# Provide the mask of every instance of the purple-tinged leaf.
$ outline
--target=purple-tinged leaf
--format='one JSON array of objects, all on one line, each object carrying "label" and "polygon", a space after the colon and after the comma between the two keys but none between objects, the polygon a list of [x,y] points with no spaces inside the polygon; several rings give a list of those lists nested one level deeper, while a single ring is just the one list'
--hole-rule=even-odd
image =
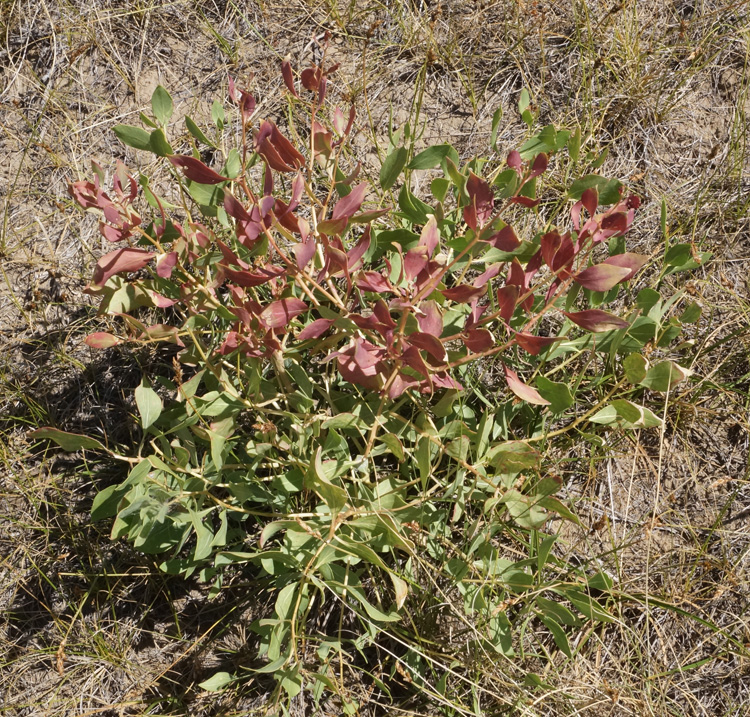
[{"label": "purple-tinged leaf", "polygon": [[304,270],[307,265],[311,260],[315,253],[316,249],[316,243],[313,236],[309,235],[306,241],[295,244],[292,249],[296,259],[297,265],[300,270]]},{"label": "purple-tinged leaf", "polygon": [[531,178],[539,176],[544,173],[547,169],[548,165],[548,156],[544,153],[540,153],[534,160],[530,176]]},{"label": "purple-tinged leaf", "polygon": [[428,264],[427,248],[423,246],[415,246],[406,253],[403,261],[404,271],[406,279],[410,281],[417,277],[420,273]]},{"label": "purple-tinged leaf", "polygon": [[441,292],[445,298],[458,303],[467,303],[473,299],[483,295],[486,291],[486,286],[479,287],[475,287],[468,285],[460,285],[447,289],[441,290]]},{"label": "purple-tinged leaf", "polygon": [[347,217],[340,217],[342,218],[324,220],[318,222],[317,227],[318,232],[330,236],[339,235],[343,233],[346,229],[348,222]]},{"label": "purple-tinged leaf", "polygon": [[497,297],[498,309],[500,316],[506,324],[509,322],[515,310],[519,295],[519,290],[518,286],[512,285],[508,285],[497,290]]},{"label": "purple-tinged leaf", "polygon": [[194,157],[181,155],[171,155],[168,160],[175,166],[182,168],[186,178],[197,183],[210,185],[228,181],[228,178],[219,174]]},{"label": "purple-tinged leaf", "polygon": [[341,218],[346,218],[347,220],[355,214],[360,208],[364,200],[367,189],[367,183],[363,182],[354,187],[350,193],[343,198],[339,200],[333,209],[331,219],[335,220]]},{"label": "purple-tinged leaf", "polygon": [[107,332],[94,332],[86,337],[84,341],[89,347],[97,349],[104,349],[112,347],[121,343],[120,339],[113,335]]},{"label": "purple-tinged leaf", "polygon": [[321,318],[315,320],[309,324],[298,334],[297,339],[301,341],[313,338],[318,338],[329,330],[334,323],[334,319],[327,319]]},{"label": "purple-tinged leaf", "polygon": [[626,328],[629,326],[628,322],[610,313],[597,309],[592,309],[579,312],[569,312],[563,311],[563,314],[575,324],[591,332],[603,332]]},{"label": "purple-tinged leaf", "polygon": [[292,67],[288,59],[285,59],[282,63],[281,67],[282,77],[287,88],[293,96],[297,98],[299,97],[294,82]]},{"label": "purple-tinged leaf", "polygon": [[347,263],[349,272],[360,268],[362,258],[369,248],[371,241],[371,229],[370,225],[367,225],[364,232],[354,247],[351,248],[347,253]]},{"label": "purple-tinged leaf", "polygon": [[442,314],[436,302],[432,300],[421,302],[418,308],[417,316],[417,320],[421,331],[432,335],[438,338],[442,335],[443,325]]},{"label": "purple-tinged leaf", "polygon": [[615,255],[610,257],[603,262],[604,264],[616,266],[630,269],[630,273],[622,281],[630,281],[641,267],[648,261],[649,257],[641,254],[627,252],[622,254]]},{"label": "purple-tinged leaf", "polygon": [[545,399],[533,388],[523,382],[516,373],[503,364],[504,373],[509,388],[515,395],[528,403],[536,405],[550,405],[550,402]]},{"label": "purple-tinged leaf", "polygon": [[240,271],[234,270],[222,265],[225,276],[231,281],[239,286],[246,287],[254,287],[262,285],[285,274],[287,270],[283,267],[267,264],[266,266],[250,271]]},{"label": "purple-tinged leaf", "polygon": [[388,390],[388,397],[393,400],[402,395],[405,391],[415,387],[420,384],[419,380],[401,371],[394,377]]},{"label": "purple-tinged leaf", "polygon": [[514,169],[518,172],[522,171],[523,164],[522,159],[520,153],[516,150],[512,150],[509,154],[507,160],[507,164],[510,168]]},{"label": "purple-tinged leaf", "polygon": [[631,273],[630,269],[603,263],[589,267],[575,276],[574,280],[584,288],[595,291],[608,291],[622,281]]},{"label": "purple-tinged leaf", "polygon": [[504,265],[503,263],[496,263],[489,266],[483,273],[476,277],[472,283],[474,287],[480,288],[486,285],[487,283],[498,275],[502,269]]},{"label": "purple-tinged leaf", "polygon": [[260,319],[268,328],[275,329],[282,328],[288,325],[294,317],[307,310],[308,306],[304,301],[293,297],[279,300],[273,302],[264,308],[260,315]]},{"label": "purple-tinged leaf", "polygon": [[304,157],[278,129],[274,123],[263,119],[255,136],[255,150],[264,157],[272,169],[283,172],[291,172],[305,165]]},{"label": "purple-tinged leaf", "polygon": [[357,287],[362,290],[377,293],[392,293],[393,289],[388,279],[378,272],[371,271],[361,273],[356,282]]},{"label": "purple-tinged leaf", "polygon": [[422,230],[418,244],[418,246],[425,247],[427,251],[427,256],[431,258],[439,244],[440,238],[436,218],[432,215],[431,215]]},{"label": "purple-tinged leaf", "polygon": [[147,265],[156,255],[146,250],[133,248],[122,248],[102,256],[97,263],[93,273],[92,282],[92,287],[103,286],[109,278],[117,274],[136,271]]},{"label": "purple-tinged leaf", "polygon": [[446,351],[441,341],[435,336],[429,333],[418,331],[408,335],[407,340],[414,346],[427,352],[433,358],[438,361],[444,361],[446,357]]},{"label": "purple-tinged leaf", "polygon": [[590,217],[594,216],[598,207],[598,192],[595,187],[591,187],[583,191],[580,201],[582,205],[587,211]]},{"label": "purple-tinged leaf", "polygon": [[435,387],[456,390],[458,391],[463,389],[463,386],[456,380],[445,372],[431,374],[431,379]]},{"label": "purple-tinged leaf", "polygon": [[523,349],[530,354],[535,356],[553,343],[560,340],[558,337],[549,337],[537,336],[525,331],[515,333],[515,342]]},{"label": "purple-tinged leaf", "polygon": [[626,213],[622,212],[616,212],[604,216],[601,222],[601,229],[609,234],[608,235],[622,234],[626,232],[628,228],[628,222]]},{"label": "purple-tinged leaf", "polygon": [[528,197],[522,196],[515,196],[510,198],[510,203],[519,204],[525,207],[530,208],[536,207],[540,201],[539,199],[532,199]]},{"label": "purple-tinged leaf", "polygon": [[476,230],[478,226],[485,224],[487,220],[491,217],[494,206],[494,197],[491,189],[488,183],[483,179],[470,171],[469,177],[466,183],[466,190],[469,196],[470,205],[464,208],[464,220],[471,229]]},{"label": "purple-tinged leaf", "polygon": [[482,328],[468,330],[463,338],[465,344],[468,349],[474,353],[480,353],[494,346],[495,341],[489,330]]},{"label": "purple-tinged leaf", "polygon": [[513,229],[510,225],[507,225],[498,232],[490,236],[486,241],[501,251],[511,252],[520,246],[520,242],[517,237]]},{"label": "purple-tinged leaf", "polygon": [[156,266],[156,273],[161,278],[170,278],[173,271],[177,263],[178,257],[178,253],[173,251],[162,255],[157,259]]},{"label": "purple-tinged leaf", "polygon": [[224,197],[223,206],[228,215],[238,220],[247,222],[251,220],[251,216],[240,201],[235,198],[228,190],[224,190]]}]

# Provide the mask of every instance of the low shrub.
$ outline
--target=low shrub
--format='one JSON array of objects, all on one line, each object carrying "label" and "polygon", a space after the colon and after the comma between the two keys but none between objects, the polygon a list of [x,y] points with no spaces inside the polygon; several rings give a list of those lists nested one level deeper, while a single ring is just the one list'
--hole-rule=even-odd
[{"label": "low shrub", "polygon": [[[394,132],[377,180],[366,180],[348,145],[356,124],[355,109],[330,108],[324,103],[330,68],[311,66],[298,76],[287,62],[281,68],[289,99],[287,127],[257,117],[254,96],[229,82],[232,110],[215,101],[210,131],[185,118],[186,132],[177,140],[168,91],[157,87],[144,128],[119,125],[114,131],[124,144],[159,157],[173,183],[162,191],[118,162],[109,191],[103,169],[69,187],[74,203],[98,216],[101,235],[117,247],[98,260],[88,291],[121,329],[88,335],[87,344],[102,349],[124,344],[171,344],[175,368],[170,375],[145,375],[135,394],[143,439],[137,450],[119,449],[132,467],[125,481],[99,492],[92,507],[93,519],[113,518],[112,539],[127,538],[139,552],[163,555],[162,570],[185,576],[197,574],[218,594],[230,568],[250,570],[275,607],[252,625],[260,647],[255,671],[275,674],[278,700],[309,686],[316,700],[327,691],[340,693],[344,711],[355,711],[335,664],[374,642],[407,614],[418,633],[448,604],[478,650],[512,657],[518,649],[518,626],[535,620],[557,650],[572,656],[568,634],[586,621],[610,621],[611,577],[605,572],[569,565],[555,555],[554,520],[578,521],[551,456],[573,443],[597,442],[606,427],[649,428],[662,421],[642,400],[667,391],[690,373],[669,359],[656,359],[699,314],[693,304],[676,317],[677,302],[650,288],[633,289],[639,271],[653,258],[626,251],[625,239],[641,202],[618,182],[596,173],[603,158],[585,154],[581,134],[544,126],[501,164],[477,157],[465,163],[447,142],[415,153],[412,127]],[[397,666],[418,689],[444,691],[449,668],[415,640]],[[46,428],[35,433],[69,448],[107,449],[97,440]],[[662,273],[691,267],[697,260],[684,246],[670,247]],[[202,686],[215,690],[252,672],[219,673]],[[531,130],[535,120],[525,91],[518,109]],[[429,179],[429,197],[413,194],[414,177]],[[583,167],[591,172],[562,187],[559,181]],[[555,181],[547,181],[552,160],[559,166]],[[212,169],[203,157],[221,158]],[[501,117],[493,120],[493,145]]]}]

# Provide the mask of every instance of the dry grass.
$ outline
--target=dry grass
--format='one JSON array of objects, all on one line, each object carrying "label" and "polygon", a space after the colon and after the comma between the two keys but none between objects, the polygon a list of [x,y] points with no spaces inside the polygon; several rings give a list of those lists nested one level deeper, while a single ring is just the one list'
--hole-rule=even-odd
[{"label": "dry grass", "polygon": [[[697,372],[689,388],[655,401],[666,419],[662,433],[609,434],[605,445],[564,465],[568,491],[575,496],[587,531],[566,530],[560,557],[599,565],[616,579],[615,624],[580,631],[573,658],[537,659],[553,647],[530,628],[524,636],[525,657],[489,663],[467,654],[449,700],[475,706],[476,714],[581,715],[745,715],[750,699],[750,476],[748,472],[748,407],[750,391],[750,153],[748,149],[750,5],[734,0],[627,0],[623,3],[494,1],[232,1],[0,0],[0,203],[0,559],[0,714],[20,715],[262,714],[269,686],[260,679],[220,695],[205,693],[196,686],[218,669],[236,670],[254,659],[248,622],[261,607],[238,577],[216,602],[206,602],[202,585],[175,581],[86,521],[94,491],[120,478],[90,464],[44,452],[25,438],[29,427],[47,424],[127,441],[132,426],[130,396],[148,356],[123,353],[107,365],[80,342],[93,323],[93,309],[80,291],[102,246],[93,227],[68,210],[66,183],[86,172],[93,157],[108,165],[120,157],[136,168],[143,158],[121,148],[110,131],[117,122],[135,123],[157,83],[170,88],[180,115],[207,116],[212,98],[223,95],[227,73],[252,81],[268,115],[280,112],[278,61],[289,53],[298,65],[312,59],[311,35],[332,32],[331,56],[342,65],[332,95],[358,105],[357,151],[368,172],[377,167],[375,141],[384,142],[389,121],[424,123],[423,144],[450,140],[463,156],[486,151],[492,112],[503,107],[498,157],[524,139],[514,106],[521,87],[530,88],[543,122],[582,127],[594,148],[610,148],[604,172],[621,178],[646,199],[633,243],[647,253],[660,249],[659,202],[667,202],[669,241],[689,241],[715,256],[708,267],[667,278],[664,284],[692,295],[704,311],[682,358]],[[411,696],[409,685],[389,677],[393,703],[363,673],[352,669],[350,687],[364,714],[454,714],[437,698]],[[545,688],[529,687],[526,673],[538,671]],[[316,714],[300,697],[292,714]],[[320,714],[338,714],[340,706],[331,701]]]}]

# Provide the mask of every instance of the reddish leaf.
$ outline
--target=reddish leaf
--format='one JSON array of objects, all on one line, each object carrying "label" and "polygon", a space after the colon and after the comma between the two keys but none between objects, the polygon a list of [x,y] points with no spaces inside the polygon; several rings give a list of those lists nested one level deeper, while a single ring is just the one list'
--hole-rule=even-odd
[{"label": "reddish leaf", "polygon": [[485,286],[488,282],[499,274],[505,264],[501,263],[496,263],[491,265],[480,275],[476,277],[472,283],[474,287],[479,288]]},{"label": "reddish leaf", "polygon": [[520,398],[528,403],[536,405],[550,405],[550,402],[545,399],[533,388],[523,382],[516,373],[503,364],[504,373],[508,386],[513,393]]},{"label": "reddish leaf", "polygon": [[409,250],[404,257],[403,265],[406,279],[410,281],[416,277],[426,266],[428,262],[427,248],[423,246],[416,246]]},{"label": "reddish leaf", "polygon": [[147,265],[156,255],[146,250],[133,248],[121,248],[105,255],[99,259],[94,270],[92,281],[92,286],[103,286],[110,277],[120,273],[136,271]]},{"label": "reddish leaf", "polygon": [[581,203],[591,217],[595,216],[598,205],[598,193],[596,188],[589,188],[584,190],[581,196]]},{"label": "reddish leaf", "polygon": [[104,332],[95,332],[85,337],[84,342],[92,348],[99,349],[104,349],[109,348],[121,343],[120,339],[110,333]]},{"label": "reddish leaf", "polygon": [[532,199],[528,197],[522,196],[515,196],[510,198],[510,202],[515,204],[519,204],[525,207],[530,208],[536,207],[539,204],[540,200],[536,199]]},{"label": "reddish leaf", "polygon": [[465,334],[464,338],[464,342],[468,349],[475,353],[479,353],[492,347],[495,343],[492,334],[486,329],[481,328],[477,329],[472,329]]},{"label": "reddish leaf", "polygon": [[519,294],[519,288],[514,285],[508,285],[499,289],[497,293],[498,310],[501,317],[505,323],[509,322],[515,310]]},{"label": "reddish leaf", "polygon": [[286,86],[294,97],[298,97],[298,96],[294,83],[292,68],[288,59],[285,59],[282,63],[281,70],[283,79]]},{"label": "reddish leaf", "polygon": [[296,244],[292,247],[292,251],[294,254],[297,261],[297,267],[303,271],[314,255],[316,250],[316,243],[313,237],[309,236],[307,240]]},{"label": "reddish leaf", "polygon": [[157,259],[156,270],[157,275],[161,278],[170,278],[173,271],[176,265],[178,258],[177,252],[173,251],[162,255]]},{"label": "reddish leaf", "polygon": [[289,172],[305,165],[304,157],[278,129],[274,123],[263,119],[255,136],[255,150],[264,157],[272,169],[283,172]]},{"label": "reddish leaf", "polygon": [[516,150],[512,150],[509,154],[507,160],[507,165],[517,171],[521,171],[523,165],[522,160],[520,153]]},{"label": "reddish leaf", "polygon": [[521,245],[513,229],[510,225],[507,225],[498,232],[489,237],[486,241],[501,251],[511,252]]},{"label": "reddish leaf", "polygon": [[443,361],[446,356],[446,351],[441,341],[435,336],[429,333],[419,331],[415,331],[407,337],[409,343],[425,351],[431,356],[438,361]]},{"label": "reddish leaf", "polygon": [[532,355],[536,356],[547,347],[560,339],[556,337],[547,337],[537,336],[527,332],[516,332],[515,341],[519,346]]},{"label": "reddish leaf", "polygon": [[471,204],[470,206],[464,209],[464,219],[471,228],[476,230],[478,225],[482,225],[491,217],[494,205],[494,199],[492,191],[488,183],[483,179],[470,171],[469,177],[466,183],[466,188]]},{"label": "reddish leaf", "polygon": [[264,308],[260,315],[260,319],[268,328],[277,329],[287,326],[292,319],[301,313],[307,310],[308,306],[304,301],[296,298],[286,298],[273,302]]},{"label": "reddish leaf", "polygon": [[318,232],[330,236],[342,234],[346,229],[348,222],[346,217],[342,217],[338,219],[329,219],[318,222],[317,226]]},{"label": "reddish leaf", "polygon": [[544,153],[540,153],[534,160],[530,177],[536,177],[540,175],[545,172],[548,166],[548,156]]},{"label": "reddish leaf", "polygon": [[606,264],[630,269],[630,273],[622,281],[630,281],[640,268],[647,262],[649,257],[644,255],[628,252],[610,257],[602,263]]},{"label": "reddish leaf", "polygon": [[223,206],[228,215],[240,221],[250,221],[251,217],[241,202],[234,197],[228,190],[224,190],[224,197]]},{"label": "reddish leaf", "polygon": [[367,225],[364,232],[355,246],[350,249],[347,253],[347,258],[348,270],[352,271],[360,267],[362,258],[369,248],[371,240],[371,229],[370,225]]},{"label": "reddish leaf", "polygon": [[202,184],[210,185],[228,181],[226,177],[222,176],[208,167],[202,162],[191,156],[177,155],[172,155],[168,157],[172,164],[183,169],[185,176],[190,180]]},{"label": "reddish leaf", "polygon": [[418,244],[418,246],[425,247],[427,251],[427,256],[431,257],[439,244],[440,236],[438,231],[436,218],[434,216],[430,216],[427,223],[423,227]]},{"label": "reddish leaf", "polygon": [[421,331],[432,335],[438,338],[442,335],[443,327],[442,314],[436,302],[432,300],[424,301],[418,306],[417,320]]},{"label": "reddish leaf", "polygon": [[361,290],[379,293],[392,293],[392,288],[388,279],[379,273],[374,271],[370,271],[361,273],[356,283]]},{"label": "reddish leaf", "polygon": [[331,219],[335,220],[341,218],[346,218],[347,220],[359,210],[364,200],[365,194],[367,190],[367,184],[363,182],[353,188],[351,192],[343,198],[337,202],[332,212]]},{"label": "reddish leaf", "polygon": [[630,269],[603,263],[589,267],[575,276],[574,278],[576,282],[585,288],[595,291],[607,291],[622,281],[631,273]]},{"label": "reddish leaf", "polygon": [[563,311],[564,315],[577,325],[591,332],[604,332],[612,330],[627,328],[629,326],[628,322],[614,315],[604,311],[596,309],[592,309],[579,312],[569,312]]},{"label": "reddish leaf", "polygon": [[399,397],[407,390],[420,384],[419,380],[400,371],[394,378],[388,389],[388,397],[393,400]]},{"label": "reddish leaf", "polygon": [[486,291],[486,286],[479,287],[475,287],[468,285],[460,285],[458,286],[443,290],[440,292],[448,299],[460,303],[466,303],[477,297],[483,295]]},{"label": "reddish leaf", "polygon": [[611,235],[624,233],[628,227],[627,215],[623,212],[616,212],[618,213],[608,214],[603,217],[601,224],[602,230]]},{"label": "reddish leaf", "polygon": [[334,321],[335,320],[320,318],[310,323],[298,334],[297,339],[302,341],[307,339],[319,337],[329,330]]},{"label": "reddish leaf", "polygon": [[431,379],[435,387],[456,390],[462,390],[463,386],[445,372],[432,374]]},{"label": "reddish leaf", "polygon": [[222,265],[222,268],[227,278],[236,284],[243,287],[254,287],[262,285],[286,273],[286,268],[272,265],[267,265],[254,271],[239,271],[231,269]]}]

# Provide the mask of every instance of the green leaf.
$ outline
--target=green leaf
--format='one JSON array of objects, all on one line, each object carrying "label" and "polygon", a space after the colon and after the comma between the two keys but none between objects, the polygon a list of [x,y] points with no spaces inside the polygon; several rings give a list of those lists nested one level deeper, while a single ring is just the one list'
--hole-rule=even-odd
[{"label": "green leaf", "polygon": [[237,679],[229,673],[224,671],[221,671],[216,673],[211,677],[198,685],[202,689],[206,691],[213,692],[220,691],[229,684]]},{"label": "green leaf", "polygon": [[411,170],[421,170],[430,169],[437,166],[447,157],[455,154],[457,156],[455,149],[449,144],[433,145],[425,149],[415,156],[406,167]]},{"label": "green leaf", "polygon": [[427,223],[428,219],[427,215],[433,213],[433,209],[411,193],[405,184],[401,188],[398,199],[398,204],[402,211],[411,222],[415,224],[423,225]]},{"label": "green leaf", "polygon": [[360,417],[353,414],[353,413],[344,412],[336,415],[323,421],[321,425],[322,428],[342,429],[351,428],[362,428],[366,426]]},{"label": "green leaf", "polygon": [[581,623],[578,618],[565,606],[559,602],[547,599],[539,595],[536,598],[537,607],[545,616],[553,618],[559,623],[569,626],[576,626]]},{"label": "green leaf", "polygon": [[520,154],[523,159],[531,159],[542,153],[548,153],[555,152],[557,148],[557,134],[553,125],[547,125],[536,135],[530,138],[519,150]]},{"label": "green leaf", "polygon": [[436,199],[440,202],[446,201],[445,199],[451,186],[451,181],[443,177],[439,177],[432,180],[430,187],[431,192]]},{"label": "green leaf", "polygon": [[523,88],[520,93],[519,97],[518,106],[518,111],[520,115],[523,115],[525,111],[526,111],[530,104],[530,96],[529,91],[525,88]]},{"label": "green leaf", "polygon": [[568,385],[564,383],[554,382],[541,375],[536,378],[536,385],[542,397],[550,402],[550,410],[554,413],[561,413],[574,404],[574,398]]},{"label": "green leaf", "polygon": [[386,158],[381,167],[379,178],[381,188],[388,189],[393,186],[404,167],[408,157],[408,151],[403,147],[397,147]]},{"label": "green leaf", "polygon": [[650,368],[643,379],[639,382],[641,386],[660,392],[668,392],[670,388],[686,378],[693,372],[684,368],[671,361],[666,360]]},{"label": "green leaf", "polygon": [[572,658],[572,653],[565,632],[557,622],[550,617],[541,614],[540,619],[549,630],[553,637],[554,641],[557,646],[567,657]]},{"label": "green leaf", "polygon": [[291,613],[296,592],[300,584],[294,582],[287,585],[278,593],[275,605],[275,611],[279,618],[283,620],[291,618]]},{"label": "green leaf", "polygon": [[624,399],[616,399],[589,418],[590,422],[605,425],[617,424],[625,428],[646,428],[660,426],[663,421],[652,412],[646,408],[633,403]]},{"label": "green leaf", "polygon": [[648,361],[639,353],[632,353],[624,359],[623,363],[626,379],[632,384],[637,385],[646,377]]},{"label": "green leaf", "polygon": [[685,309],[680,317],[680,321],[683,323],[696,323],[702,314],[702,307],[696,302],[691,302]]},{"label": "green leaf", "polygon": [[109,451],[99,440],[86,436],[67,432],[57,429],[49,427],[44,427],[33,431],[28,434],[29,437],[39,439],[48,439],[55,442],[66,451],[71,452],[83,449]]},{"label": "green leaf", "polygon": [[501,474],[516,474],[526,469],[534,468],[539,464],[540,454],[527,443],[522,441],[511,441],[492,447],[487,455],[487,462]]},{"label": "green leaf", "polygon": [[318,447],[315,457],[306,476],[312,489],[318,494],[333,514],[338,514],[342,508],[346,505],[348,498],[347,492],[342,488],[330,482],[322,460],[322,448]]},{"label": "green leaf", "polygon": [[169,93],[163,86],[159,85],[154,91],[151,98],[151,104],[153,113],[157,120],[163,125],[167,124],[173,113],[173,102]]},{"label": "green leaf", "polygon": [[490,144],[491,150],[496,150],[497,137],[499,126],[502,116],[502,107],[498,107],[493,114],[491,126]]},{"label": "green leaf", "polygon": [[185,124],[187,129],[194,138],[201,143],[214,148],[216,147],[215,143],[210,140],[199,127],[190,117],[186,116],[185,119]]},{"label": "green leaf", "polygon": [[94,522],[107,518],[114,517],[117,513],[118,506],[123,497],[129,492],[131,486],[123,486],[119,484],[115,484],[104,489],[97,494],[92,504],[91,511],[91,520]]},{"label": "green leaf", "polygon": [[164,157],[173,154],[173,149],[167,140],[163,129],[159,128],[151,132],[149,145],[152,152],[157,156]]},{"label": "green leaf", "polygon": [[114,127],[113,131],[121,142],[126,145],[140,150],[151,151],[150,134],[141,128],[121,124]]},{"label": "green leaf", "polygon": [[599,196],[599,203],[602,205],[608,205],[613,204],[619,201],[621,197],[620,190],[623,184],[616,179],[608,180],[604,177],[594,174],[589,174],[573,182],[568,191],[569,197],[576,200],[580,199],[585,190],[593,188],[597,189]]},{"label": "green leaf", "polygon": [[159,417],[163,409],[163,404],[161,399],[157,393],[152,389],[149,382],[144,378],[141,383],[135,390],[135,398],[138,409],[141,416],[141,423],[144,431],[148,429]]}]

